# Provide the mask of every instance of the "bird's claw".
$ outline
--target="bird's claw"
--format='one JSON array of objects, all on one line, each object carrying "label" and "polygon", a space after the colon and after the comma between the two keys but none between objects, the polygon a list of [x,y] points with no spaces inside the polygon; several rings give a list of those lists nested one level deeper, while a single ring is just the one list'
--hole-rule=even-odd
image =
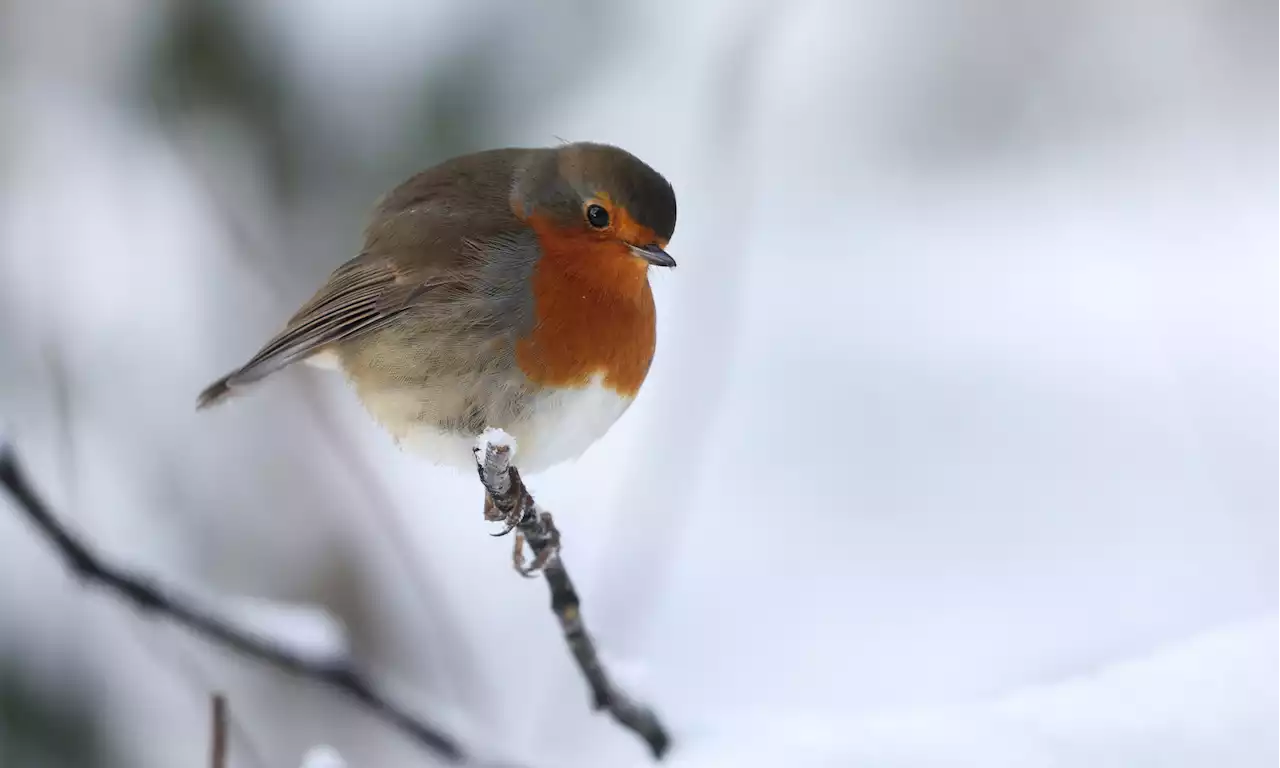
[{"label": "bird's claw", "polygon": [[489,534],[495,537],[505,536],[517,527],[523,519],[523,503],[516,503],[509,512],[503,512],[497,505],[492,496],[486,493],[484,507],[484,516],[486,521],[506,523],[504,529],[499,532]]},{"label": "bird's claw", "polygon": [[518,533],[515,540],[513,550],[513,566],[520,575],[527,578],[532,578],[543,571],[546,567],[560,552],[560,534],[553,521],[551,514],[547,512],[542,512],[540,519],[546,535],[544,542],[541,546],[535,548],[535,555],[531,562],[526,562],[524,554],[525,537],[523,533]]},{"label": "bird's claw", "polygon": [[[543,571],[560,552],[560,534],[550,513],[537,510],[527,492],[523,492],[509,510],[503,510],[492,496],[486,492],[484,503],[484,517],[486,521],[505,523],[504,530],[489,535],[496,537],[506,535],[524,525],[523,529],[517,532],[513,547],[512,560],[514,569],[522,576],[530,578]],[[524,550],[529,533],[534,536],[534,555],[531,561],[526,561]]]}]

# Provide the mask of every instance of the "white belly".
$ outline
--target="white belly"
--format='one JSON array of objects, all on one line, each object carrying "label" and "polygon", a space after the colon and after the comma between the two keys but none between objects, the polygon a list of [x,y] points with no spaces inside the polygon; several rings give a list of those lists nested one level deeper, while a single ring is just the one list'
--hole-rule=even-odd
[{"label": "white belly", "polygon": [[[598,376],[584,388],[550,392],[541,395],[521,419],[505,424],[491,424],[487,426],[501,428],[515,438],[518,446],[517,465],[523,473],[535,473],[567,460],[577,458],[605,434],[629,407],[633,399],[620,395],[602,384]],[[439,464],[474,471],[476,467],[472,452],[476,436],[445,432],[423,424],[413,428],[398,441],[402,448]]]}]

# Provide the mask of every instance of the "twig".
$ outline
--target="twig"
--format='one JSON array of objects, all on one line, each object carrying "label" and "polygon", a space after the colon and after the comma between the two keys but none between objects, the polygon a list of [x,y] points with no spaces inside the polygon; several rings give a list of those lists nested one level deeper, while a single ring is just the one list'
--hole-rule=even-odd
[{"label": "twig", "polygon": [[195,606],[195,602],[146,577],[110,564],[84,544],[59,521],[33,488],[9,445],[0,443],[0,483],[11,495],[28,518],[53,545],[76,577],[102,586],[117,593],[144,611],[162,615],[215,643],[299,677],[322,683],[350,698],[371,713],[401,730],[442,759],[455,764],[466,762],[467,757],[454,740],[388,699],[347,660],[329,661],[309,660],[254,634],[241,629]]},{"label": "twig", "polygon": [[[160,656],[167,656],[163,663],[173,674],[177,675],[188,688],[201,694],[216,688],[204,673],[200,666],[191,655],[191,649],[181,644],[152,643],[153,637],[143,632],[151,627],[131,623],[128,629],[133,637],[158,663],[162,663]],[[228,744],[235,743],[249,764],[255,768],[267,768],[267,763],[252,734],[239,718],[228,710],[227,717],[227,734]]]},{"label": "twig", "polygon": [[211,753],[210,764],[211,768],[227,768],[227,747],[228,739],[227,716],[227,704],[225,696],[219,693],[214,693],[211,698],[212,733],[211,740]]},{"label": "twig", "polygon": [[[594,708],[607,710],[618,723],[638,735],[648,746],[655,759],[661,760],[670,747],[670,737],[651,708],[632,698],[612,682],[600,659],[581,615],[580,600],[559,553],[560,535],[549,512],[541,509],[528,491],[512,461],[512,445],[504,434],[492,440],[487,433],[477,445],[476,456],[480,479],[487,492],[486,518],[505,518],[534,552],[534,566],[528,569],[523,565],[518,537],[516,551],[516,568],[524,575],[536,570],[544,574],[551,597],[551,607],[559,622],[566,641],[592,693]],[[488,514],[491,505],[499,515]]]}]

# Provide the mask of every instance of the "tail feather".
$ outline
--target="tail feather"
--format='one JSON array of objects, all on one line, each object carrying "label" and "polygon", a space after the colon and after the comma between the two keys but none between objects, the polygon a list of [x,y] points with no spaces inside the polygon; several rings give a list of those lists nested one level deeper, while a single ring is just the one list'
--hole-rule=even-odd
[{"label": "tail feather", "polygon": [[282,359],[252,360],[244,366],[229,373],[206,387],[197,398],[197,410],[201,410],[218,404],[237,392],[296,362],[301,362],[320,369],[341,371],[342,367],[339,359],[331,352],[323,350],[300,360]]},{"label": "tail feather", "polygon": [[205,388],[197,398],[197,410],[201,410],[215,405],[227,399],[235,393],[257,382],[285,366],[280,364],[270,368],[251,361],[250,363],[225,375]]},{"label": "tail feather", "polygon": [[232,392],[231,380],[235,374],[229,374],[216,381],[204,389],[197,398],[197,410],[202,410],[217,404],[227,398]]}]

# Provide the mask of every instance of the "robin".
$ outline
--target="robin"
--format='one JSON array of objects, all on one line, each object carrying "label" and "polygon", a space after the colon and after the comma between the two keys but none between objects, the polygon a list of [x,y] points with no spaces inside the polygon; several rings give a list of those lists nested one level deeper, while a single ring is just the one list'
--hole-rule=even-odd
[{"label": "robin", "polygon": [[665,250],[677,222],[674,189],[662,175],[627,151],[606,144],[576,143],[553,148],[491,150],[453,158],[408,179],[377,202],[359,255],[337,268],[313,297],[248,362],[210,385],[199,395],[198,408],[208,407],[298,361],[343,372],[366,409],[401,447],[443,465],[475,469],[473,446],[486,427],[500,428],[517,439],[521,469],[532,473],[579,456],[603,435],[630,406],[646,378],[655,349],[655,306],[648,279],[649,266],[674,267],[676,262]]}]

